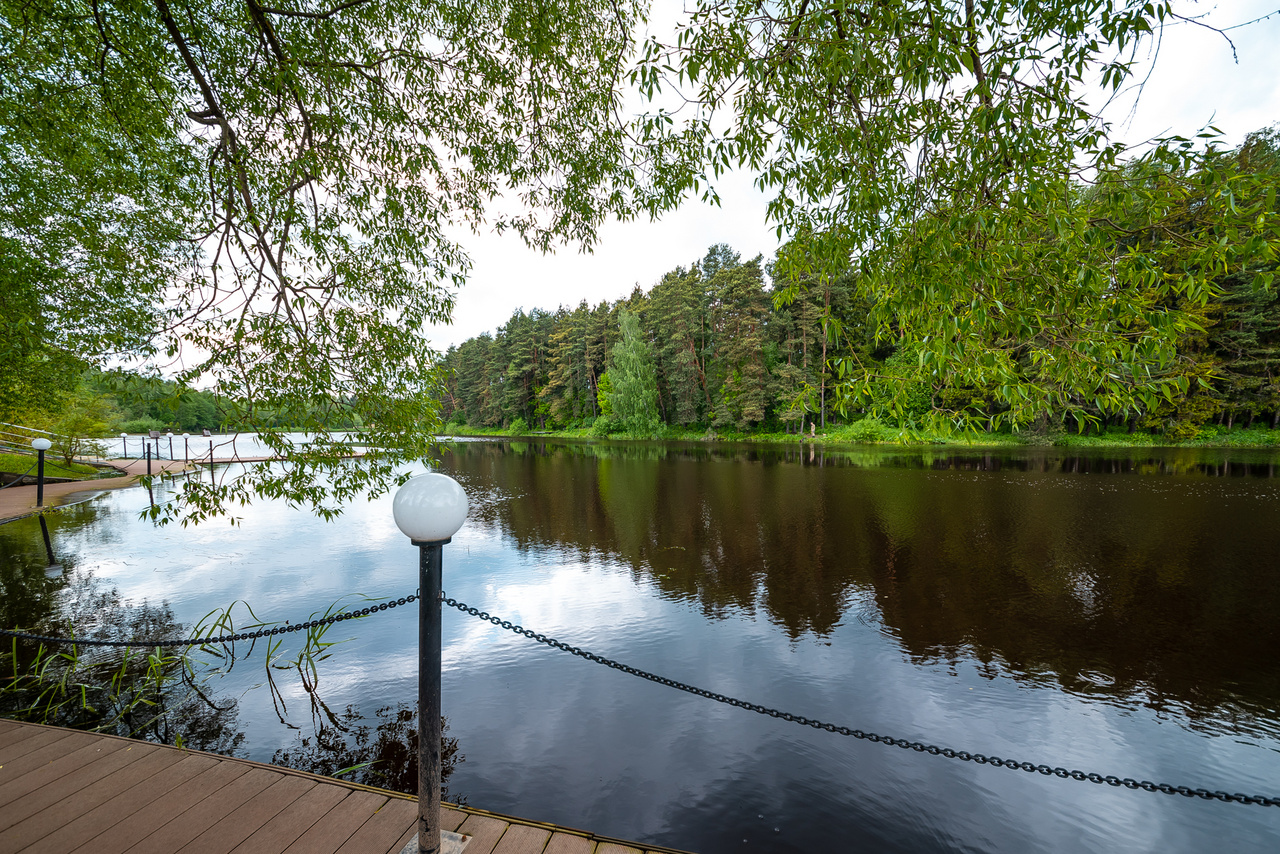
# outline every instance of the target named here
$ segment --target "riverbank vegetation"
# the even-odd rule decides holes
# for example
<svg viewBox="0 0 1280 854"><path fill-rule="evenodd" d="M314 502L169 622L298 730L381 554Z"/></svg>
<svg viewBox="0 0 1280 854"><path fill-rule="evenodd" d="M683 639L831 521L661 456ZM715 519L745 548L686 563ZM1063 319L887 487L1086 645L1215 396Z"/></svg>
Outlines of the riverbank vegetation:
<svg viewBox="0 0 1280 854"><path fill-rule="evenodd" d="M1138 51L1187 18L1173 2L874 4L692 2L670 34L646 30L647 3L559 0L546 7L510 0L460 6L437 0L354 1L301 10L240 3L84 4L81 0L0 0L7 47L0 75L0 307L0 415L23 403L60 415L84 368L127 364L237 403L233 427L256 432L288 465L255 467L224 490L182 496L196 520L264 494L326 508L395 484L406 462L425 458L443 416L483 425L584 425L604 435L666 427L793 432L873 417L896 429L1131 429L1187 439L1209 424L1275 419L1265 321L1278 245L1272 135L1227 152L1213 128L1130 147L1114 136L1100 105L1132 87ZM455 236L469 227L517 232L531 248L591 247L604 221L659 216L692 195L716 202L715 182L729 169L744 169L769 197L768 219L789 242L769 265L723 258L682 269L628 304L516 316L498 336L456 354L458 387L443 391L425 326L447 320L471 262ZM347 436L296 446L278 427L323 431L343 411L364 425L365 465L332 478L355 447ZM190 430L208 420L196 392L183 412L133 415ZM637 316L637 335L622 334L621 308ZM654 373L655 401L633 400ZM1207 336L1236 324L1239 340ZM1229 351L1234 375L1217 370Z"/></svg>
<svg viewBox="0 0 1280 854"><path fill-rule="evenodd" d="M471 339L444 354L443 408L450 429L547 430L640 437L797 437L801 432L847 442L986 441L1091 442L1109 444L1205 442L1274 444L1280 417L1280 296L1267 286L1277 267L1274 255L1239 246L1252 265L1206 278L1198 292L1151 295L1150 318L1113 319L1124 340L1147 355L1130 364L1118 349L1105 364L1081 367L1115 388L1044 390L1055 381L1046 367L1073 319L1052 317L1048 304L1035 319L975 344L986 354L976 360L967 352L959 364L938 359L929 340L933 327L916 325L913 313L896 314L881 282L854 269L794 285L793 243L767 264L761 257L746 261L724 244L688 266L676 267L645 293L638 288L617 302L516 312L496 333ZM1238 150L1218 155L1254 194L1236 200L1264 217L1279 214L1280 132L1272 128L1253 134ZM1221 232L1221 241L1262 242L1195 213L1200 173L1159 175L1186 184L1185 217L1161 226L1163 241L1196 240ZM1157 393L1131 394L1120 389L1136 371L1160 376ZM1074 189L1079 206L1092 216L1100 186L1081 184ZM1025 238L1047 253L1061 247L1052 231L1027 231ZM1168 353L1157 353L1162 335L1150 323L1177 324ZM1135 237L1138 245L1149 239L1144 226Z"/></svg>

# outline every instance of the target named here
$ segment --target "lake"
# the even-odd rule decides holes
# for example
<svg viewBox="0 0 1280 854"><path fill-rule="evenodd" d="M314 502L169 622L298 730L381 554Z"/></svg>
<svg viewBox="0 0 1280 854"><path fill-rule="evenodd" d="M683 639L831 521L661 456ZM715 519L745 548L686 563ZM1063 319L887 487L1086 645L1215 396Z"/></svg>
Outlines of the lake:
<svg viewBox="0 0 1280 854"><path fill-rule="evenodd" d="M1033 763L1246 794L1280 795L1280 457L1261 451L864 449L846 452L757 446L483 441L455 443L442 452L438 468L461 482L472 500L469 520L443 552L446 595L595 653L715 692L842 726ZM1134 791L931 756L811 729L672 690L554 650L445 607L443 709L462 755L448 788L473 806L698 852L969 851L1275 851L1280 837L1280 810ZM166 602L187 625L240 599L264 619L302 621L344 596L352 608L415 590L418 553L392 523L389 496L354 505L334 524L269 500L239 510L240 522L158 528L138 518L149 493L134 488L109 493L49 517L52 540L66 577L47 580L37 520L0 525L4 626L23 623L93 579L133 601ZM330 638L347 638L321 666L317 694L329 708L364 721L416 698L417 607L404 607L333 628ZM268 761L280 751L305 752L314 745L313 705L297 679L279 670L276 701L252 655L210 686L220 697L237 698L243 756ZM182 479L154 490L165 501Z"/></svg>

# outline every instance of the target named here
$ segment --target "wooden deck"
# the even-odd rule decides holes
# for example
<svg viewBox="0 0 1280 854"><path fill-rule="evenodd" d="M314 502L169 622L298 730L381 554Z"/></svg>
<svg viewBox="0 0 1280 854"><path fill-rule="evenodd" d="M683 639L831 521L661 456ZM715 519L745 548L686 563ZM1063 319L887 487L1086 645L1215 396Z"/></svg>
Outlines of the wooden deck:
<svg viewBox="0 0 1280 854"><path fill-rule="evenodd" d="M0 854L23 852L116 854L132 852L199 854L398 854L416 833L417 798L283 768L134 740L0 719ZM542 823L450 806L442 811L442 827L470 836L465 854L681 854L671 849L630 843Z"/></svg>

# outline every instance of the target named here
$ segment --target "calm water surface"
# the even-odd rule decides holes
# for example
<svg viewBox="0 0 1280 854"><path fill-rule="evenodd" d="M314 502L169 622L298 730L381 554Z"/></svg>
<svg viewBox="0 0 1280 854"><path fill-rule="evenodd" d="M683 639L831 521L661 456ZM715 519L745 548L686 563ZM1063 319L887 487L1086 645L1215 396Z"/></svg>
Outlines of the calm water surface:
<svg viewBox="0 0 1280 854"><path fill-rule="evenodd" d="M1031 762L1248 794L1280 795L1280 457L1260 452L1123 451L1069 457L1054 450L952 454L870 450L853 454L735 447L477 442L453 445L439 462L472 496L471 517L444 552L448 595L591 651L718 692L850 727ZM475 806L699 852L988 851L1274 851L1280 846L1280 809L1183 799L974 765L818 732L674 691L565 655L446 608L444 631L444 708L464 758L449 786ZM335 524L269 501L242 510L240 523L160 528L138 519L148 493L137 488L105 494L49 519L65 579L45 582L39 526L31 519L0 526L4 622L30 624L62 585L83 586L89 574L133 600L167 601L184 623L241 599L263 618L303 620L343 596L400 597L416 587L417 552L393 525L388 497L354 506ZM348 638L322 666L319 694L328 705L365 715L416 697L416 610L406 607L338 628ZM252 656L213 687L238 699L244 754L264 761L313 733L308 697L295 681L281 676L288 725L282 724Z"/></svg>

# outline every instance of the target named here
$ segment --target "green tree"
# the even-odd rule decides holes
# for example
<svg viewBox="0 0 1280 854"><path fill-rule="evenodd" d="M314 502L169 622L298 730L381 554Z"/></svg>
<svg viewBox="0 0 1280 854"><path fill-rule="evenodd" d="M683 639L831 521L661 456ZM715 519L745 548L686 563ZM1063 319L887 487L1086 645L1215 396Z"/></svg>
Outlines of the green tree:
<svg viewBox="0 0 1280 854"><path fill-rule="evenodd" d="M594 381L587 358L587 335L591 313L584 300L573 312L561 309L553 332L549 336L549 363L547 383L540 392L553 422L559 425L577 425L596 413Z"/></svg>
<svg viewBox="0 0 1280 854"><path fill-rule="evenodd" d="M768 401L764 351L768 302L763 285L763 275L758 259L741 265L721 267L708 283L715 295L711 310L717 341L715 361L717 372L721 378L715 421L716 426L734 425L741 430L750 429L764 419Z"/></svg>
<svg viewBox="0 0 1280 854"><path fill-rule="evenodd" d="M1168 3L1127 0L1028 3L1021 0L967 0L948 3L836 3L784 0L771 4L701 0L670 42L651 36L632 79L651 97L678 90L680 112L654 108L641 123L641 134L692 186L706 186L725 168L738 164L757 172L760 186L773 193L769 216L803 250L777 269L783 300L851 271L880 341L896 343L895 328L908 329L920 346L921 366L974 388L993 389L996 419L1020 425L1043 413L1088 406L1103 414L1152 409L1159 398L1187 392L1187 376L1177 363L1177 345L1223 272L1253 271L1275 257L1280 241L1276 216L1257 190L1276 183L1214 152L1212 130L1201 139L1170 138L1138 158L1110 136L1111 129L1083 97L1088 85L1115 92L1131 80L1133 53L1177 16ZM874 376L853 372L842 382L844 397L868 398ZM1098 187L1091 199L1080 192L1080 180Z"/></svg>
<svg viewBox="0 0 1280 854"><path fill-rule="evenodd" d="M83 361L59 344L41 304L37 279L43 270L25 257L20 249L0 233L0 421L14 422L48 417L74 389L85 366Z"/></svg>
<svg viewBox="0 0 1280 854"><path fill-rule="evenodd" d="M677 268L664 276L649 294L649 307L645 315L647 331L655 343L655 364L662 407L670 424L687 425L700 421L711 406L706 374L706 337L708 301L702 277L698 269Z"/></svg>
<svg viewBox="0 0 1280 854"><path fill-rule="evenodd" d="M351 446L339 437L298 448L268 429L270 450L290 453L285 466L262 466L217 491L193 485L182 493L193 519L264 492L323 508L391 483L400 461L425 456L439 419L434 355L420 333L425 323L446 319L469 262L449 230L455 224L511 229L542 250L564 240L590 244L602 218L671 205L674 194L639 182L660 173L638 169L615 107L640 8L634 1L407 0L295 3L89 0L0 0L0 236L35 270L42 323L28 327L35 344L54 344L94 362L116 353L157 360L186 357L177 380L239 402L233 427L319 429L339 414L367 423L365 463L328 479Z"/></svg>
<svg viewBox="0 0 1280 854"><path fill-rule="evenodd" d="M657 407L657 388L651 347L641 331L639 320L635 314L625 310L620 313L620 327L622 340L611 349L611 365L608 373L611 387L608 398L613 417L624 432L633 435L649 435L661 424Z"/></svg>

